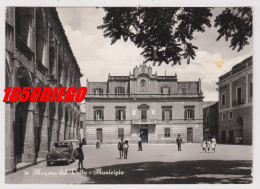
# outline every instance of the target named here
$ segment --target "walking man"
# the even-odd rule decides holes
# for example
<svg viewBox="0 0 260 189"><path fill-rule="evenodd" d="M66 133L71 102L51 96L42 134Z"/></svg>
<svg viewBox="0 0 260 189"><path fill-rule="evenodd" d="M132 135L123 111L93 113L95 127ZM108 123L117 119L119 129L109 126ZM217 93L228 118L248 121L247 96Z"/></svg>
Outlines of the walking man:
<svg viewBox="0 0 260 189"><path fill-rule="evenodd" d="M142 151L142 143L141 136L139 136L138 143L138 150L141 151Z"/></svg>
<svg viewBox="0 0 260 189"><path fill-rule="evenodd" d="M124 142L122 137L120 142L119 140L118 147L119 152L120 156L120 159L123 159L123 148Z"/></svg>
<svg viewBox="0 0 260 189"><path fill-rule="evenodd" d="M176 137L176 142L178 147L178 151L181 151L181 145L183 142L182 141L182 137L181 139L180 135L179 133L177 139Z"/></svg>

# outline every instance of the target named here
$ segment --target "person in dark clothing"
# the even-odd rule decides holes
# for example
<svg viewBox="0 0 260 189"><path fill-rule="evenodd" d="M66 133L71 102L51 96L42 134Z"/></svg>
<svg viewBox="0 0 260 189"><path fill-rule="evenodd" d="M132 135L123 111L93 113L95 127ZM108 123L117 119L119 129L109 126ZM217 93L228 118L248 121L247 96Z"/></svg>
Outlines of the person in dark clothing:
<svg viewBox="0 0 260 189"><path fill-rule="evenodd" d="M142 151L142 144L141 135L138 140L138 150L141 151Z"/></svg>
<svg viewBox="0 0 260 189"><path fill-rule="evenodd" d="M80 164L81 166L81 168L84 169L83 165L84 155L82 148L82 143L80 143L79 145L78 152L78 156L79 154L78 158L79 160L78 165L78 169L80 169Z"/></svg>
<svg viewBox="0 0 260 189"><path fill-rule="evenodd" d="M118 144L118 148L120 156L120 159L123 159L123 148L124 142L122 137Z"/></svg>
<svg viewBox="0 0 260 189"><path fill-rule="evenodd" d="M127 139L124 143L123 147L124 153L124 159L127 159L128 151L129 146L128 141Z"/></svg>
<svg viewBox="0 0 260 189"><path fill-rule="evenodd" d="M182 137L181 139L180 135L179 133L177 139L176 137L176 142L178 147L178 151L181 151L181 145L183 142L182 141Z"/></svg>

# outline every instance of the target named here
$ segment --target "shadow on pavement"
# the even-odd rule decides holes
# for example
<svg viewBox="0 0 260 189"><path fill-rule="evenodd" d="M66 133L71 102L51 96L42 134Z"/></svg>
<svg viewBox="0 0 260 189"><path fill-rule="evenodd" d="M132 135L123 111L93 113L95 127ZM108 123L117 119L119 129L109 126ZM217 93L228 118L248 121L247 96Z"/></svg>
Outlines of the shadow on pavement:
<svg viewBox="0 0 260 189"><path fill-rule="evenodd" d="M252 161L232 161L210 160L201 160L197 161L190 161L168 162L146 162L126 164L120 164L108 166L82 170L84 176L88 177L88 183L103 184L186 184L211 183L209 184L217 183L230 184L234 183L239 184L245 184L252 183L251 169L252 167ZM114 171L118 171L124 172L124 174L115 176Z"/></svg>

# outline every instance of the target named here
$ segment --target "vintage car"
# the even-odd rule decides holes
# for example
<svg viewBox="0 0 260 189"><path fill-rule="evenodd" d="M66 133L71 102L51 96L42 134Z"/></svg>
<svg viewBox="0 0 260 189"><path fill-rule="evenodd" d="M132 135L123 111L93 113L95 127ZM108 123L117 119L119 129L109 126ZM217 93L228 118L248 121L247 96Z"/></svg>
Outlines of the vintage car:
<svg viewBox="0 0 260 189"><path fill-rule="evenodd" d="M66 140L63 142L71 142L73 146L73 148L75 151L75 158L78 158L78 152L79 144L80 144L79 140L71 139L70 140Z"/></svg>
<svg viewBox="0 0 260 189"><path fill-rule="evenodd" d="M58 143L54 143L50 153L49 152L46 156L46 161L48 167L52 162L65 162L69 165L71 161L75 161L75 151L71 142L56 142Z"/></svg>

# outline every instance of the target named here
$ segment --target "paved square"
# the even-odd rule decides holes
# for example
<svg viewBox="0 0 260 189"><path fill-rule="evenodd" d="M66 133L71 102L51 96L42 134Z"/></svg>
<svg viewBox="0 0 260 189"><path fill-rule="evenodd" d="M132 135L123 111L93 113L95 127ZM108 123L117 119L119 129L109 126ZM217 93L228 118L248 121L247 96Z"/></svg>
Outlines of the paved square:
<svg viewBox="0 0 260 189"><path fill-rule="evenodd" d="M200 144L183 144L181 152L177 152L177 144L143 144L143 151L137 151L137 144L130 144L128 155L128 159L119 159L119 153L117 149L117 145L103 145L97 150L94 145L83 146L83 150L85 155L84 166L85 170L77 171L77 166L78 160L70 165L66 165L61 163L47 167L45 162L8 175L6 177L6 183L37 183L41 184L56 183L64 184L71 183L101 183L112 184L116 183L127 184L154 184L158 183L179 184L214 183L252 183L251 171L252 167L252 146L232 145L217 145L216 152L203 153Z"/></svg>

